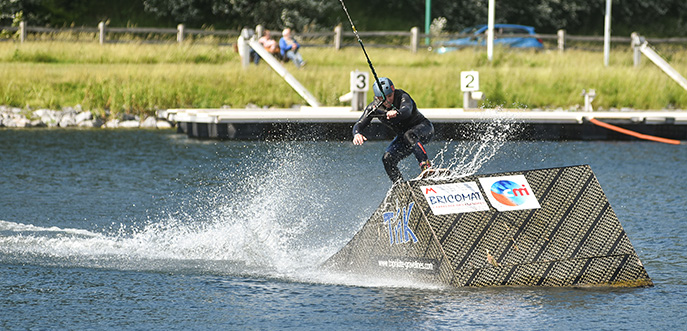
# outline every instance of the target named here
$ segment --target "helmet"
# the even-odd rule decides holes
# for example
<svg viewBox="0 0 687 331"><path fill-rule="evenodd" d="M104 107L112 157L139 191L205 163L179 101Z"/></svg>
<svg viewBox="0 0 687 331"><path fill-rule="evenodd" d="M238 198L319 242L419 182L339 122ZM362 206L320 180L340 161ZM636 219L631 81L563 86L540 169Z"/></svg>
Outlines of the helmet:
<svg viewBox="0 0 687 331"><path fill-rule="evenodd" d="M379 78L379 83L381 83L382 89L384 93L381 92L379 88L379 84L375 81L373 84L373 88L375 96L378 97L384 97L390 94L395 90L394 86L392 82L389 78L384 77L380 77L382 78Z"/></svg>

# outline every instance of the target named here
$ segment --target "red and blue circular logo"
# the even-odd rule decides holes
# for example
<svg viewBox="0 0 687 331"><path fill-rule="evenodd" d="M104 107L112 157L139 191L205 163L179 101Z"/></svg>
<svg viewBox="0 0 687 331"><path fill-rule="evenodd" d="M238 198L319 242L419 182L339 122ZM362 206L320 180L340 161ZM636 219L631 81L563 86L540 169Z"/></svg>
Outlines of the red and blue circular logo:
<svg viewBox="0 0 687 331"><path fill-rule="evenodd" d="M490 189L493 197L500 203L507 206L519 206L525 203L529 194L525 185L521 185L512 181L508 180L500 180L493 183Z"/></svg>

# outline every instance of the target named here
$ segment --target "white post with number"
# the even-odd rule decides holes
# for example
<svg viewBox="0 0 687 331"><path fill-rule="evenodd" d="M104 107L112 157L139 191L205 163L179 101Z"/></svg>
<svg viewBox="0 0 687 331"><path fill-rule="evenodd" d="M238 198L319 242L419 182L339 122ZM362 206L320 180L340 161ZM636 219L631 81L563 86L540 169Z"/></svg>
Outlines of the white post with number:
<svg viewBox="0 0 687 331"><path fill-rule="evenodd" d="M365 109L367 97L367 93L369 90L370 79L369 78L369 73L356 70L350 73L350 86L352 97L351 102L353 111L360 111Z"/></svg>
<svg viewBox="0 0 687 331"><path fill-rule="evenodd" d="M463 109L472 109L477 108L477 100L481 99L482 95L479 91L479 75L478 71L462 71L460 75L460 79L461 91L463 91ZM475 98L478 94L480 98ZM476 95L472 96L474 92Z"/></svg>

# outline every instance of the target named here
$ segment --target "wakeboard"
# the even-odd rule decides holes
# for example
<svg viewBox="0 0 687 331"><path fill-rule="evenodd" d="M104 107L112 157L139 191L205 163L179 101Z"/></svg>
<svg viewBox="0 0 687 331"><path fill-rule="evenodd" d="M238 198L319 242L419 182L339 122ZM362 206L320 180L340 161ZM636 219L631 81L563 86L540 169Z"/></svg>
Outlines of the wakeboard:
<svg viewBox="0 0 687 331"><path fill-rule="evenodd" d="M412 180L419 180L426 179L432 177L442 177L449 176L454 173L449 169L443 168L428 168L420 173L417 177Z"/></svg>

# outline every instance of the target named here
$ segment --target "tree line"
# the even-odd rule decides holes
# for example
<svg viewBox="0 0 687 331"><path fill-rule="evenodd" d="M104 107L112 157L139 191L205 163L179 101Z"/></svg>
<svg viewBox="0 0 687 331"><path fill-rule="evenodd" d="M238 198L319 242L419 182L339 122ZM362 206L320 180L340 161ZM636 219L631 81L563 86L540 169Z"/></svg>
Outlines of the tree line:
<svg viewBox="0 0 687 331"><path fill-rule="evenodd" d="M301 32L329 30L340 23L347 27L348 23L339 0L129 0L107 1L73 0L0 0L0 25L9 26L19 18L34 26L64 27L69 26L94 26L103 20L111 26L168 27L181 23L194 28L239 29L259 24L272 29L289 27ZM496 0L496 23L514 23L534 26L539 33L554 33L559 29L564 29L572 34L599 35L603 32L605 0ZM612 17L613 35L628 35L636 30L646 36L663 37L687 36L687 0L613 0ZM425 27L425 0L344 0L358 30L406 31L413 27ZM432 27L436 31L457 32L466 27L487 23L487 0L431 0Z"/></svg>

